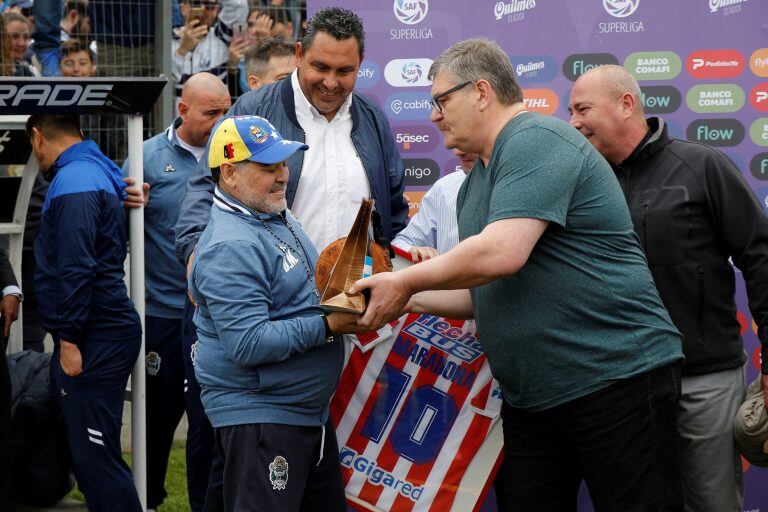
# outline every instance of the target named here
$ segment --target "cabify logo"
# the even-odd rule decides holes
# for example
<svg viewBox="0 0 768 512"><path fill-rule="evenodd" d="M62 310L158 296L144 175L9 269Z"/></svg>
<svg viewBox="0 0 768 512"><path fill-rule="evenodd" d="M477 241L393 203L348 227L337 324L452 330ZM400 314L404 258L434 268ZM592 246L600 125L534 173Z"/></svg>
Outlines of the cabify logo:
<svg viewBox="0 0 768 512"><path fill-rule="evenodd" d="M688 127L686 133L688 139L714 146L725 147L734 146L738 144L743 140L745 133L744 127L737 119L702 119L692 122Z"/></svg>
<svg viewBox="0 0 768 512"><path fill-rule="evenodd" d="M646 114L663 114L675 112L680 106L682 101L680 92L673 86L662 85L664 86L641 86L641 98L644 108Z"/></svg>
<svg viewBox="0 0 768 512"><path fill-rule="evenodd" d="M624 66L638 81L649 80L665 80L674 78L682 71L682 62L679 56L673 52L669 51L660 51L656 52L636 52L629 55L624 62Z"/></svg>
<svg viewBox="0 0 768 512"><path fill-rule="evenodd" d="M743 90L738 85L732 84L705 84L692 87L688 92L686 96L686 101L688 108L697 113L726 113L735 112L741 109L745 102L745 95Z"/></svg>

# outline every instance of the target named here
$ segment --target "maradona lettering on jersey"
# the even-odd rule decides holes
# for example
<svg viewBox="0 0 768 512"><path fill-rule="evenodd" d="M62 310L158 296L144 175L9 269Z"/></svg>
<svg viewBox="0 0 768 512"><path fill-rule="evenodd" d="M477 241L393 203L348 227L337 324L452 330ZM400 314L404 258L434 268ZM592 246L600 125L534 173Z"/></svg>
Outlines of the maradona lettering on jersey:
<svg viewBox="0 0 768 512"><path fill-rule="evenodd" d="M347 446L343 446L340 451L339 457L342 466L353 470L364 475L367 481L372 484L389 487L393 489L403 496L414 502L417 502L423 491L423 487L414 485L408 482L397 478L390 472L378 467L375 460L370 460L364 456L359 454Z"/></svg>

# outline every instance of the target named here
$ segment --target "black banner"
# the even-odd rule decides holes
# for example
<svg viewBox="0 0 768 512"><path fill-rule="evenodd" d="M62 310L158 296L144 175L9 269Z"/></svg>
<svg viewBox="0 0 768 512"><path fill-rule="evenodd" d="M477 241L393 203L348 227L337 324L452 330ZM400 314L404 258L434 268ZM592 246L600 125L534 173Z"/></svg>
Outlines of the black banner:
<svg viewBox="0 0 768 512"><path fill-rule="evenodd" d="M0 165L15 164L26 164L31 152L31 147L24 129L10 129L0 128Z"/></svg>
<svg viewBox="0 0 768 512"><path fill-rule="evenodd" d="M150 112L168 80L164 75L156 78L147 77L135 78L108 77L102 78L70 78L34 77L30 78L0 77L0 115L51 114L77 114L100 113L144 115Z"/></svg>

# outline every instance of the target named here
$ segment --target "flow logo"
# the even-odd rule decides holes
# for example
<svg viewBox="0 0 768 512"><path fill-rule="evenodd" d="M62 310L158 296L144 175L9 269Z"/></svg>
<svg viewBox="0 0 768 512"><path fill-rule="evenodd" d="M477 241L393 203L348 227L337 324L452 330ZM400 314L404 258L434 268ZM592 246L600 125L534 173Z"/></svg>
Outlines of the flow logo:
<svg viewBox="0 0 768 512"><path fill-rule="evenodd" d="M763 152L755 155L752 159L750 163L750 171L754 177L760 180L768 181L768 152Z"/></svg>
<svg viewBox="0 0 768 512"><path fill-rule="evenodd" d="M603 5L607 13L614 17L623 18L630 16L636 11L639 5L639 0L603 0Z"/></svg>
<svg viewBox="0 0 768 512"><path fill-rule="evenodd" d="M674 86L641 86L641 98L644 108L645 114L663 114L675 112L680 107L682 99L680 93Z"/></svg>
<svg viewBox="0 0 768 512"><path fill-rule="evenodd" d="M618 60L614 55L607 53L596 53L592 54L574 54L569 56L564 60L562 68L563 74L568 80L575 81L580 76L587 71L598 66L608 64L618 64Z"/></svg>
<svg viewBox="0 0 768 512"><path fill-rule="evenodd" d="M702 119L692 122L688 127L686 133L688 139L707 144L712 146L725 147L736 146L743 140L745 133L744 127L737 119Z"/></svg>
<svg viewBox="0 0 768 512"><path fill-rule="evenodd" d="M427 0L395 0L393 4L394 13L398 20L404 24L411 25L417 24L426 18L429 6Z"/></svg>
<svg viewBox="0 0 768 512"><path fill-rule="evenodd" d="M432 64L432 60L425 58L416 58L414 59L395 59L391 61L385 66L384 75L388 84L394 87L425 87L431 85L431 81L427 77L428 71Z"/></svg>

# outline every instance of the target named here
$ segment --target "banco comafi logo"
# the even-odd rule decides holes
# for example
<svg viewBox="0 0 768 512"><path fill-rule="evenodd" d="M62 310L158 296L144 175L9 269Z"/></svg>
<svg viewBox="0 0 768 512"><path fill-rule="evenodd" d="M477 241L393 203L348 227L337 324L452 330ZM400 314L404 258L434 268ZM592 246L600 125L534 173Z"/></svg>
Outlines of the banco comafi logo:
<svg viewBox="0 0 768 512"><path fill-rule="evenodd" d="M423 72L422 67L418 63L414 62L410 62L403 65L401 69L401 78L405 81L409 83L417 83L421 79Z"/></svg>
<svg viewBox="0 0 768 512"><path fill-rule="evenodd" d="M393 6L394 13L400 22L410 25L416 24L420 22L426 17L428 10L428 0L395 0Z"/></svg>
<svg viewBox="0 0 768 512"><path fill-rule="evenodd" d="M623 18L631 15L635 12L639 5L639 0L603 0L603 4L605 9L612 17Z"/></svg>

